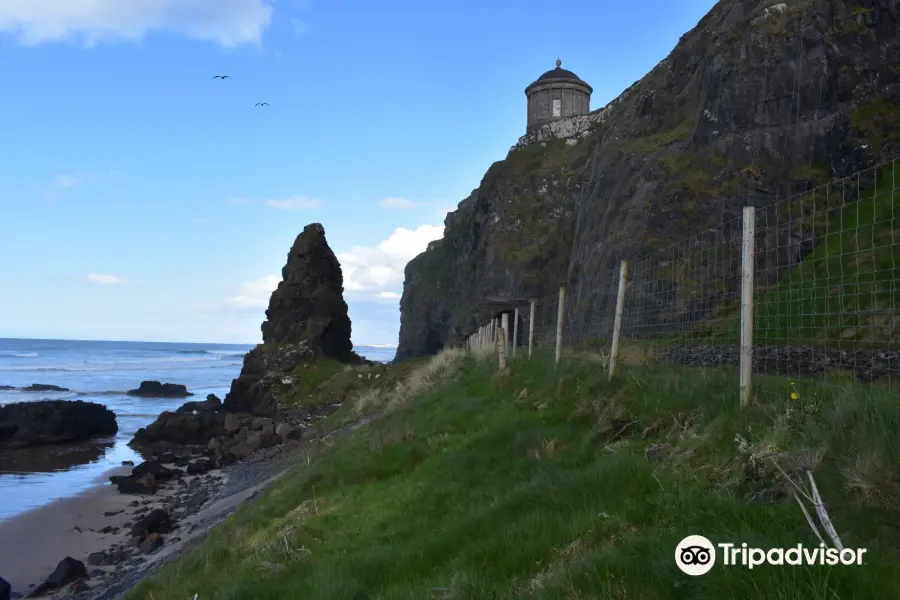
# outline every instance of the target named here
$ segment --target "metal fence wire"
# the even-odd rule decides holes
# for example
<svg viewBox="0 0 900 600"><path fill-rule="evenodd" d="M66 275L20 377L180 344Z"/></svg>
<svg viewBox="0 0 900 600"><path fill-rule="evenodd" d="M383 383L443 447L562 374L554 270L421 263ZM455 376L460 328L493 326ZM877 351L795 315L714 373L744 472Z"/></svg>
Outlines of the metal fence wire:
<svg viewBox="0 0 900 600"><path fill-rule="evenodd" d="M750 359L755 382L777 377L780 385L796 386L834 384L896 388L900 380L900 185L900 158L753 210L752 256L747 256L748 278L752 283L752 353ZM743 218L724 220L720 226L660 251L627 260L627 274L622 313L620 360L626 363L670 363L701 367L738 367L741 359L742 301L742 266L744 259ZM555 351L558 334L562 341L561 351L609 351L614 329L620 266L592 278L590 287L579 282L563 288L564 317L561 330L557 331L560 294L555 293L535 299L534 349ZM521 310L518 344L528 345L528 310ZM756 388L757 394L770 393L764 384Z"/></svg>

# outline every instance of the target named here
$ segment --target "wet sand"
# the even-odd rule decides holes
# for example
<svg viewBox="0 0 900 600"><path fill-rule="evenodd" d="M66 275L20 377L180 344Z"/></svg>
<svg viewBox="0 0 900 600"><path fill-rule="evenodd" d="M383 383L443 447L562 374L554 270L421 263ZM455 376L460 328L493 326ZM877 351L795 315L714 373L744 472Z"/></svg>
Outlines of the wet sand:
<svg viewBox="0 0 900 600"><path fill-rule="evenodd" d="M119 494L115 487L99 485L71 497L58 500L19 515L0 523L0 575L10 582L14 592L26 593L32 584L37 585L44 581L53 571L60 560L68 555L84 561L89 553L105 549L120 536L98 533L108 525L121 525L127 518L126 508L137 497ZM132 468L123 466L109 471L104 476L128 474ZM114 517L106 517L103 513L123 511Z"/></svg>
<svg viewBox="0 0 900 600"><path fill-rule="evenodd" d="M292 464L295 445L267 449L241 463L163 484L155 495L142 496L122 494L107 481L110 475L130 474L132 466L124 466L109 471L89 490L48 504L0 523L0 575L12 584L13 598L26 595L48 577L63 558L69 556L83 562L89 575L84 581L90 589L77 594L79 599L108 600L120 597L142 577L200 542L209 530L274 481ZM163 535L164 545L150 554L144 554L132 544L130 523L149 510L166 507L176 527L173 532ZM122 552L129 555L115 565L92 566L88 564L88 556L93 552ZM72 597L74 592L67 587L39 597L63 599ZM119 531L100 532L109 526Z"/></svg>

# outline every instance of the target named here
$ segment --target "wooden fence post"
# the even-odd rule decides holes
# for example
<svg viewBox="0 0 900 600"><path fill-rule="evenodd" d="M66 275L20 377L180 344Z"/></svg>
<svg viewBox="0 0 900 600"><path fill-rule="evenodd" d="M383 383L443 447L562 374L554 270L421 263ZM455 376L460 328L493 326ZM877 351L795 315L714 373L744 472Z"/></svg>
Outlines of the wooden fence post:
<svg viewBox="0 0 900 600"><path fill-rule="evenodd" d="M516 348L518 341L519 312L519 308L514 308L514 317L512 343L512 357L515 358L516 352Z"/></svg>
<svg viewBox="0 0 900 600"><path fill-rule="evenodd" d="M507 351L507 346L505 342L507 336L505 327L501 327L497 333L496 340L498 352L499 366L499 370L502 371L506 370L508 362Z"/></svg>
<svg viewBox="0 0 900 600"><path fill-rule="evenodd" d="M617 295L617 299L612 343L609 360L608 373L608 380L612 380L615 374L617 361L619 350L623 315L628 266L628 262L622 259L620 267L620 274Z"/></svg>
<svg viewBox="0 0 900 600"><path fill-rule="evenodd" d="M743 210L742 268L741 303L740 369L740 403L741 409L749 404L752 394L753 321L754 295L755 247L755 208L747 205Z"/></svg>
<svg viewBox="0 0 900 600"><path fill-rule="evenodd" d="M501 331L502 331L504 347L507 349L507 354L508 356L509 340L509 316L507 312L503 312L501 316Z"/></svg>
<svg viewBox="0 0 900 600"><path fill-rule="evenodd" d="M564 316L565 287L561 285L559 293L558 313L557 317L556 338L555 363L559 363L561 351Z"/></svg>
<svg viewBox="0 0 900 600"><path fill-rule="evenodd" d="M535 323L536 313L536 300L531 298L530 303L529 330L528 345L528 357L532 358Z"/></svg>

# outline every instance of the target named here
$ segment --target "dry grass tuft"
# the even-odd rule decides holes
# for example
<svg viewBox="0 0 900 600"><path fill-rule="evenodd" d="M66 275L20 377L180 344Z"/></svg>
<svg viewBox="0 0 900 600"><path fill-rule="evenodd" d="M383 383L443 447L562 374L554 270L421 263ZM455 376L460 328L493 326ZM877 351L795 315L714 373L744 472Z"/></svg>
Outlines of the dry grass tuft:
<svg viewBox="0 0 900 600"><path fill-rule="evenodd" d="M412 398L432 390L441 384L450 380L458 370L468 353L462 349L454 348L443 350L427 362L411 371L404 380L399 382L393 389L386 389L382 387L374 387L366 389L356 396L353 406L355 413L360 415L372 412L379 409L393 410L402 406Z"/></svg>
<svg viewBox="0 0 900 600"><path fill-rule="evenodd" d="M870 506L897 507L900 490L893 471L885 466L884 461L877 455L873 453L857 455L855 462L841 472L844 479L845 488L852 493L864 504Z"/></svg>

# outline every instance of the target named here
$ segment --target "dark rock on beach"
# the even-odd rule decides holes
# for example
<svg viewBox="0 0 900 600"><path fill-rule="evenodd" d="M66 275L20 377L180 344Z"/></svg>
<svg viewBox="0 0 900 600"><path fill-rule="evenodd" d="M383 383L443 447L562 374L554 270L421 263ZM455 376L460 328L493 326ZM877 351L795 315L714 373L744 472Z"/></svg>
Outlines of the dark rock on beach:
<svg viewBox="0 0 900 600"><path fill-rule="evenodd" d="M35 588L29 595L29 597L37 597L62 587L87 576L87 571L84 563L71 557L67 557L59 562L53 573L49 576L45 582Z"/></svg>
<svg viewBox="0 0 900 600"><path fill-rule="evenodd" d="M0 576L0 600L11 600L11 585L4 579Z"/></svg>
<svg viewBox="0 0 900 600"><path fill-rule="evenodd" d="M0 448L15 448L43 444L58 444L82 441L99 436L107 436L117 434L118 430L115 414L103 405L84 401L51 400L51 401L22 402L0 406Z"/></svg>
<svg viewBox="0 0 900 600"><path fill-rule="evenodd" d="M157 492L158 487L155 477L151 474L137 476L132 474L127 476L111 476L109 479L112 484L117 486L119 492L123 494L140 495L153 495Z"/></svg>
<svg viewBox="0 0 900 600"><path fill-rule="evenodd" d="M172 478L174 471L164 466L158 460L149 460L151 461L146 461L136 466L132 469L132 476L141 477L148 474L152 474L157 481L164 481Z"/></svg>
<svg viewBox="0 0 900 600"><path fill-rule="evenodd" d="M213 468L213 464L209 459L203 458L189 463L186 468L186 473L189 475L194 475L203 474Z"/></svg>
<svg viewBox="0 0 900 600"><path fill-rule="evenodd" d="M143 538L153 533L160 534L170 533L172 530L172 523L169 515L164 509L156 509L151 511L137 522L132 528L132 536Z"/></svg>
<svg viewBox="0 0 900 600"><path fill-rule="evenodd" d="M221 433L225 416L219 412L206 411L195 414L191 412L183 413L164 411L155 421L144 428L139 428L129 445L136 447L149 447L198 444L203 446L213 437Z"/></svg>
<svg viewBox="0 0 900 600"><path fill-rule="evenodd" d="M141 397L154 398L175 398L192 396L193 394L189 392L185 386L180 384L164 383L157 381L142 381L138 388L127 391L128 395Z"/></svg>

